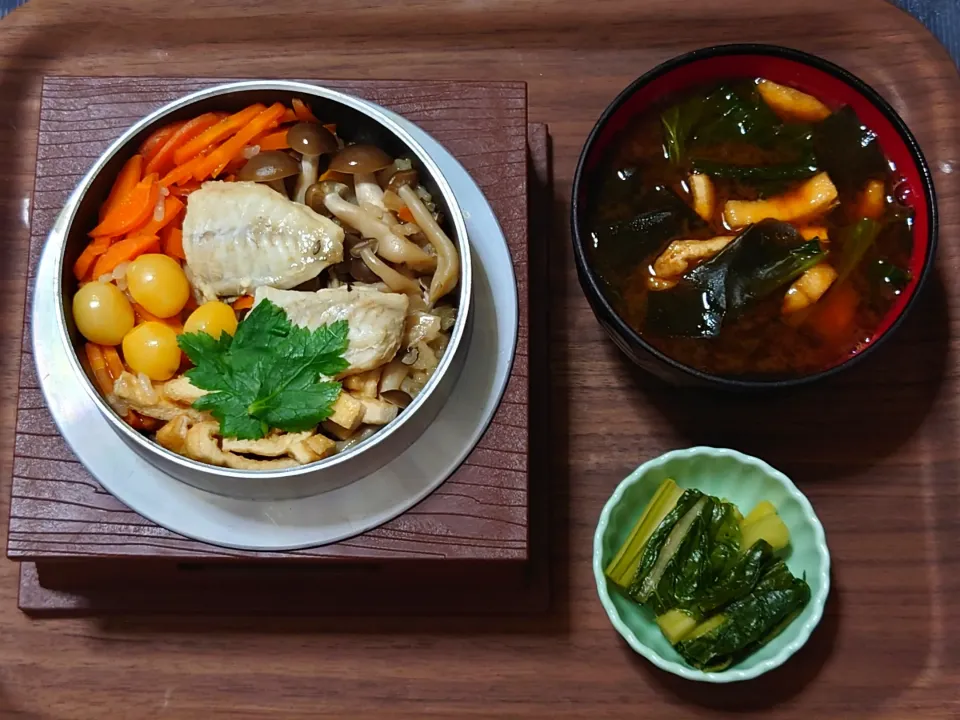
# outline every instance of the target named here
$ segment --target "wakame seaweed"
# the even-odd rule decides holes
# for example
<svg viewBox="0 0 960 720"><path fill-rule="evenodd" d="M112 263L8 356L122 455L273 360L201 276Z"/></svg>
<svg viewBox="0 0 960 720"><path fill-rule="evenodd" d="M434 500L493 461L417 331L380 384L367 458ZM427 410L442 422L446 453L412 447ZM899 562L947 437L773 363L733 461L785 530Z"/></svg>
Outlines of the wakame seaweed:
<svg viewBox="0 0 960 720"><path fill-rule="evenodd" d="M863 125L852 108L844 106L816 125L814 132L814 145L818 165L827 172L841 193L849 194L861 188L868 179L882 177L889 170L875 133Z"/></svg>
<svg viewBox="0 0 960 720"><path fill-rule="evenodd" d="M724 319L729 314L736 315L753 303L793 280L825 257L826 252L817 240L806 241L790 223L767 219L746 228L717 255L684 274L675 288L651 293L647 305L647 329L660 336L685 337L716 337L720 333Z"/></svg>

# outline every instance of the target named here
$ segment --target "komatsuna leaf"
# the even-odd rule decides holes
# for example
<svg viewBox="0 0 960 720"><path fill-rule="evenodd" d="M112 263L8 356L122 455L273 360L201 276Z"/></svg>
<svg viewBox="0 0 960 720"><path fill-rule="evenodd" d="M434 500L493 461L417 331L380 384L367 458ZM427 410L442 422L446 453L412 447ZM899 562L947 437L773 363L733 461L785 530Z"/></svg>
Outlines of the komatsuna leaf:
<svg viewBox="0 0 960 720"><path fill-rule="evenodd" d="M628 590L629 594L640 602L645 601L647 593L643 598L639 597L641 583L649 576L657 561L661 551L671 532L676 525L699 500L704 497L703 493L694 489L684 491L672 509L665 517L650 536L645 545L636 572Z"/></svg>
<svg viewBox="0 0 960 720"><path fill-rule="evenodd" d="M707 615L751 591L758 581L765 568L773 559L773 550L769 544L761 540L756 543L744 553L733 556L734 564L715 577L709 589L698 598L697 609L701 615Z"/></svg>
<svg viewBox="0 0 960 720"><path fill-rule="evenodd" d="M716 501L710 497L704 497L701 511L695 514L685 534L679 542L677 549L672 558L664 564L660 579L647 603L656 615L661 615L671 609L693 607L705 584L710 581L711 520Z"/></svg>
<svg viewBox="0 0 960 720"><path fill-rule="evenodd" d="M660 336L715 337L720 333L724 319L730 314L741 313L753 303L793 280L825 257L826 252L816 240L806 241L792 225L768 218L746 228L717 255L683 275L677 286L670 290L650 293L647 306L647 329Z"/></svg>
<svg viewBox="0 0 960 720"><path fill-rule="evenodd" d="M720 614L707 620L709 630L700 634L696 629L676 646L679 653L693 666L708 671L725 668L741 657L754 651L770 640L783 626L784 621L793 617L806 605L810 598L810 588L806 582L793 576L783 561L778 559L766 566L760 579L751 592L729 604Z"/></svg>
<svg viewBox="0 0 960 720"><path fill-rule="evenodd" d="M739 556L740 552L741 533L740 526L740 514L737 509L732 503L725 501L716 501L714 505L710 519L709 540L711 545L709 558L711 582L725 576Z"/></svg>

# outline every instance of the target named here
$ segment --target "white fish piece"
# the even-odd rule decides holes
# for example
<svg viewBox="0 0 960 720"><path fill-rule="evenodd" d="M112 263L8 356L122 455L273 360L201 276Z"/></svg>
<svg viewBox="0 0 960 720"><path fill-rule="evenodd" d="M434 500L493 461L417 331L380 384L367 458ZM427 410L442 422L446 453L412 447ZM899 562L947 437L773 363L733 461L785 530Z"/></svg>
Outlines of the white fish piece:
<svg viewBox="0 0 960 720"><path fill-rule="evenodd" d="M403 335L405 318L410 300L405 294L382 292L364 289L322 289L316 292L280 290L269 287L259 287L255 294L255 306L266 299L284 309L292 323L312 330L345 319L349 325L348 346L344 356L350 366L338 377L343 377L370 370L390 361L399 349Z"/></svg>
<svg viewBox="0 0 960 720"><path fill-rule="evenodd" d="M327 267L342 260L344 231L337 224L306 206L289 200L267 186L252 182L214 182L205 183L189 196L183 227L183 247L186 258L186 270L201 303L224 296L234 296L251 293L258 287L292 288L316 277Z"/></svg>

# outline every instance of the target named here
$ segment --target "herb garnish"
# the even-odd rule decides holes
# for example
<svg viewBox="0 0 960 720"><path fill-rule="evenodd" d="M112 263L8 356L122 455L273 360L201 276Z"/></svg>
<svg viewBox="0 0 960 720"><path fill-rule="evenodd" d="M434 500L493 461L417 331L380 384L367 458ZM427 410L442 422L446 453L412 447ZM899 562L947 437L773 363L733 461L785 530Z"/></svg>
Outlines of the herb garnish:
<svg viewBox="0 0 960 720"><path fill-rule="evenodd" d="M195 409L209 412L219 421L222 436L243 439L260 439L272 428L290 432L301 432L312 428L330 416L333 404L341 392L341 384L327 379L347 368L348 364L343 355L347 347L348 323L340 321L311 330L292 324L283 309L267 300L257 305L239 325L234 337L223 332L218 340L205 333L180 334L179 345L195 365L185 376L196 386L210 392L193 403Z"/></svg>

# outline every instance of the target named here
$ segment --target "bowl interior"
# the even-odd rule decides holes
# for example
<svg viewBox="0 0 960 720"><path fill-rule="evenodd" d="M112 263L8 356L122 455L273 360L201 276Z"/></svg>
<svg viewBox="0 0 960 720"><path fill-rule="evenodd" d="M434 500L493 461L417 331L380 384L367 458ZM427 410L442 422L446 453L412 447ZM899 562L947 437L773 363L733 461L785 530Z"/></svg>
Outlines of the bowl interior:
<svg viewBox="0 0 960 720"><path fill-rule="evenodd" d="M424 151L413 147L372 115L320 93L320 89L300 83L264 82L265 87L243 88L224 86L199 93L198 99L174 101L120 144L86 183L69 223L63 247L60 282L61 319L75 354L80 381L116 430L129 442L163 456L168 461L193 470L240 478L251 474L266 477L298 474L342 463L379 443L399 428L424 402L438 384L446 368L450 367L460 338L464 335L469 313L470 261L468 244L459 210L446 183L441 183L424 160ZM96 225L99 208L105 200L121 167L151 133L164 125L212 111L236 112L256 102L268 105L277 102L288 104L293 97L305 98L322 123L336 123L338 135L348 142L375 144L392 156L410 159L438 208L447 219L445 229L462 255L461 281L457 289L460 312L451 335L451 351L442 358L438 370L412 404L385 428L347 450L311 464L285 470L259 471L238 471L210 466L175 454L129 428L103 400L81 367L84 340L77 330L72 316L71 299L79 286L70 269L88 242L87 231Z"/></svg>
<svg viewBox="0 0 960 720"><path fill-rule="evenodd" d="M809 503L785 476L764 463L732 451L694 448L669 454L640 468L623 482L605 508L595 543L594 568L600 594L608 611L614 613L623 626L617 628L634 648L664 669L688 678L715 682L748 679L779 665L804 643L820 618L829 588L829 557L822 528ZM728 670L717 673L704 673L686 664L662 634L651 613L625 596L603 574L603 570L624 541L660 483L670 477L683 488L693 488L731 501L745 514L763 499L773 503L790 532L791 543L783 555L791 571L798 576L805 576L811 590L811 601L783 633L755 653Z"/></svg>
<svg viewBox="0 0 960 720"><path fill-rule="evenodd" d="M574 188L575 238L590 282L611 315L617 314L605 297L583 250L583 244L589 233L585 226L591 201L589 190L597 184L591 179L619 134L632 119L666 96L704 85L734 79L765 78L812 94L833 109L847 104L856 112L862 123L876 134L885 155L902 177L906 188L904 199L914 210L913 247L909 268L911 276L910 282L893 303L871 338L871 345L890 330L915 295L932 260L935 241L935 204L930 174L916 141L894 110L871 88L841 68L799 51L767 46L751 46L749 51L740 46L721 46L691 53L664 64L640 78L617 98L604 113L587 142ZM659 356L632 328L620 320L620 329ZM842 365L850 359L840 358L834 366Z"/></svg>

